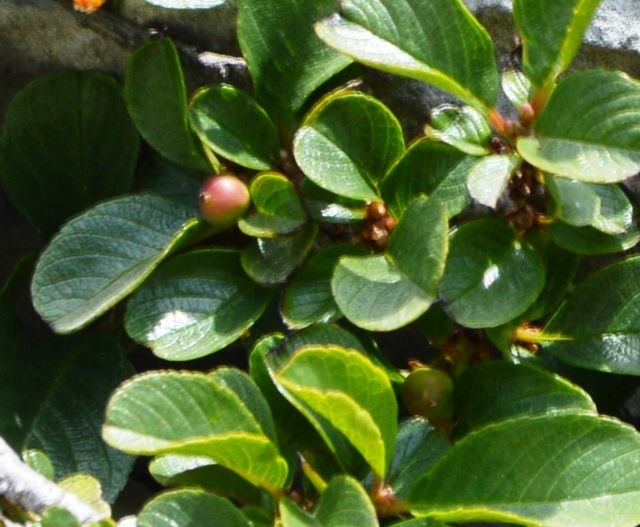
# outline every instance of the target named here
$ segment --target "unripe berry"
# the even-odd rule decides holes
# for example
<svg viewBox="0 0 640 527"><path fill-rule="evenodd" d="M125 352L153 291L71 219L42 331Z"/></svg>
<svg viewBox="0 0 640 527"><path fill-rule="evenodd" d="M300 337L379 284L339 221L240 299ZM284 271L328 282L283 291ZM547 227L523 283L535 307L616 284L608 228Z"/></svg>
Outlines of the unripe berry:
<svg viewBox="0 0 640 527"><path fill-rule="evenodd" d="M453 394L454 384L448 374L441 370L427 367L423 367L415 370L406 378L403 384L401 394L404 405L411 414L423 416L435 425L452 418L453 414Z"/></svg>
<svg viewBox="0 0 640 527"><path fill-rule="evenodd" d="M245 213L250 203L250 193L243 181L231 174L223 173L206 179L200 193L200 207L203 218L213 225L223 229L231 226Z"/></svg>

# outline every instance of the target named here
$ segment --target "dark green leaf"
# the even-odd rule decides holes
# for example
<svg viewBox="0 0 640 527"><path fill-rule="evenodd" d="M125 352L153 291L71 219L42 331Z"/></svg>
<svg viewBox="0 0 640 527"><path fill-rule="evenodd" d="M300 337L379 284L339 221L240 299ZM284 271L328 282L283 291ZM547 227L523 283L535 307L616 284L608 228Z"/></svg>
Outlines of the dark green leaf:
<svg viewBox="0 0 640 527"><path fill-rule="evenodd" d="M460 107L448 104L435 108L432 112L429 124L425 129L425 135L448 144L469 155L482 156L490 153L490 141L492 133L490 126L481 114L469 106Z"/></svg>
<svg viewBox="0 0 640 527"><path fill-rule="evenodd" d="M36 80L16 96L7 109L4 124L4 136L3 161L0 165L0 179L8 195L17 209L42 231L50 234L65 220L102 199L127 192L132 185L139 147L139 138L127 113L120 86L111 78L99 73L75 72L49 76Z"/></svg>
<svg viewBox="0 0 640 527"><path fill-rule="evenodd" d="M484 328L498 326L515 318L532 305L544 286L545 278L544 265L537 253L527 243L517 240L514 232L506 225L495 220L483 219L467 223L455 231L451 237L449 254L441 289L441 294L453 319L461 325L472 328Z"/></svg>
<svg viewBox="0 0 640 527"><path fill-rule="evenodd" d="M512 364L504 361L493 361L479 364L465 371L456 384L455 393L455 405L459 418L456 427L456 435L463 435L472 430L477 430L489 424L520 416L540 414L581 413L597 413L594 403L586 392L557 375L532 366Z"/></svg>
<svg viewBox="0 0 640 527"><path fill-rule="evenodd" d="M307 178L304 178L301 183L302 196L307 210L314 220L329 223L350 223L362 221L366 213L366 205L363 201L359 201L339 196L320 187Z"/></svg>
<svg viewBox="0 0 640 527"><path fill-rule="evenodd" d="M470 170L477 161L476 157L467 155L448 145L438 143L428 140L419 140L410 147L403 156L391 169L381 184L382 195L387 205L396 217L400 217L410 202L421 193L436 198L446 206L449 217L453 217L463 210L471 201L466 186L466 181Z"/></svg>
<svg viewBox="0 0 640 527"><path fill-rule="evenodd" d="M347 255L352 256L362 256L366 251L361 247L349 244L337 244L325 247L312 256L295 275L284 291L281 309L283 318L289 327L295 329L300 329L319 322L330 322L340 317L341 313L334 300L331 289L331 280L333 272L340 257Z"/></svg>
<svg viewBox="0 0 640 527"><path fill-rule="evenodd" d="M247 274L256 282L266 286L270 286L282 284L304 259L314 243L318 230L316 225L312 224L293 236L272 239L266 238L258 238L242 251L241 258L242 266Z"/></svg>
<svg viewBox="0 0 640 527"><path fill-rule="evenodd" d="M592 183L612 183L630 177L640 170L640 84L621 73L601 70L590 70L572 74L561 81L555 90L544 111L535 124L536 137L523 137L518 140L518 152L531 164L550 173L569 178Z"/></svg>
<svg viewBox="0 0 640 527"><path fill-rule="evenodd" d="M176 202L152 195L137 195L116 199L99 205L67 223L51 242L37 264L32 284L32 293L34 305L39 314L59 333L69 333L84 327L103 314L138 287L171 251L204 228L196 218L200 215L196 209L179 206Z"/></svg>
<svg viewBox="0 0 640 527"><path fill-rule="evenodd" d="M289 120L299 111L309 96L326 81L347 66L351 61L326 47L313 32L313 23L338 9L338 0L280 0L275 9L272 0L238 0L238 37L243 55L247 61L256 89L259 101L280 118Z"/></svg>
<svg viewBox="0 0 640 527"><path fill-rule="evenodd" d="M543 341L550 340L545 345L545 349L560 360L580 367L623 374L640 375L640 318L637 314L640 310L640 295L638 295L638 286L640 278L640 258L633 257L609 266L596 272L577 288L567 301L563 304L544 329L542 337Z"/></svg>
<svg viewBox="0 0 640 527"><path fill-rule="evenodd" d="M526 75L540 88L547 86L570 65L578 51L587 28L600 3L600 0L571 0L560 2L556 0L515 0L513 6L515 23L522 38L523 50L523 68Z"/></svg>
<svg viewBox="0 0 640 527"><path fill-rule="evenodd" d="M145 505L137 519L137 527L202 527L208 525L219 527L251 527L250 523L234 505L228 500L201 490L189 489L184 489L164 493L156 497Z"/></svg>
<svg viewBox="0 0 640 527"><path fill-rule="evenodd" d="M240 219L238 225L241 231L250 236L271 238L292 233L302 227L306 221L306 214L294 185L286 176L275 172L268 172L259 175L252 181L250 189L252 200L256 210Z"/></svg>
<svg viewBox="0 0 640 527"><path fill-rule="evenodd" d="M227 250L201 250L178 256L159 268L153 276L139 288L128 304L125 322L127 332L136 341L151 348L156 355L167 360L188 360L204 356L224 348L236 340L262 315L270 300L270 292L256 284L243 273L238 252Z"/></svg>
<svg viewBox="0 0 640 527"><path fill-rule="evenodd" d="M315 26L317 33L328 45L364 64L392 73L422 80L451 93L484 114L494 105L497 96L499 81L495 59L493 42L486 31L469 12L461 0L432 0L427 3L420 0L342 0L341 14L324 20Z"/></svg>
<svg viewBox="0 0 640 527"><path fill-rule="evenodd" d="M277 129L265 111L250 97L232 86L226 85L220 85L201 89L194 97L190 104L189 115L191 125L202 141L216 153L223 157L250 169L267 170L273 167L279 155L279 141Z"/></svg>
<svg viewBox="0 0 640 527"><path fill-rule="evenodd" d="M328 95L307 115L295 138L294 152L297 163L308 178L321 187L341 196L366 201L374 200L378 197L377 185L391 166L404 152L404 143L401 125L389 110L378 100L359 92L338 91Z"/></svg>
<svg viewBox="0 0 640 527"><path fill-rule="evenodd" d="M559 415L518 418L489 426L467 436L451 448L414 490L411 502L413 513L446 521L498 521L544 527L566 527L573 524L582 527L635 527L640 521L640 437L635 430L614 420L588 415Z"/></svg>
<svg viewBox="0 0 640 527"><path fill-rule="evenodd" d="M179 165L204 171L212 169L189 125L186 87L178 54L174 44L169 38L147 42L137 49L130 58L125 77L125 96L130 114L143 138L164 157Z"/></svg>
<svg viewBox="0 0 640 527"><path fill-rule="evenodd" d="M616 235L610 235L602 232L592 227L575 227L562 222L556 222L549 226L549 230L551 237L556 244L567 250L578 254L587 255L603 254L621 252L625 251L635 246L640 240L640 233L636 227L631 228L627 233Z"/></svg>

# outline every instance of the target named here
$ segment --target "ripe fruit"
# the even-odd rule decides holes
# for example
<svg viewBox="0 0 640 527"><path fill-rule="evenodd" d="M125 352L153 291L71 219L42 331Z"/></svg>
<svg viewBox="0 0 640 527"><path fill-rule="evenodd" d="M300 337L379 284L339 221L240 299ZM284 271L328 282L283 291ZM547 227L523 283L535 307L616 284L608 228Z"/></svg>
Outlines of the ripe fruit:
<svg viewBox="0 0 640 527"><path fill-rule="evenodd" d="M401 394L405 407L411 414L423 416L436 426L441 423L452 418L453 414L453 394L454 384L448 374L441 370L427 367L421 367L410 373L403 383Z"/></svg>
<svg viewBox="0 0 640 527"><path fill-rule="evenodd" d="M231 226L245 213L250 203L250 193L244 182L234 175L227 173L223 173L206 179L200 193L200 207L203 218L213 225L223 229Z"/></svg>

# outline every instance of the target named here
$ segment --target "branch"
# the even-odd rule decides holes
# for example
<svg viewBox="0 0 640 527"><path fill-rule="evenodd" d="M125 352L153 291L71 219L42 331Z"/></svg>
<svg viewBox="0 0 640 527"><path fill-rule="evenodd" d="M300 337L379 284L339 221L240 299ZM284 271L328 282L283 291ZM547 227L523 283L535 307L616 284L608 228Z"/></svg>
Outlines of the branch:
<svg viewBox="0 0 640 527"><path fill-rule="evenodd" d="M13 504L26 510L40 514L50 506L59 506L65 508L75 516L82 524L98 521L105 518L105 515L96 511L90 506L75 495L64 490L57 485L23 463L17 455L0 435L0 495Z"/></svg>

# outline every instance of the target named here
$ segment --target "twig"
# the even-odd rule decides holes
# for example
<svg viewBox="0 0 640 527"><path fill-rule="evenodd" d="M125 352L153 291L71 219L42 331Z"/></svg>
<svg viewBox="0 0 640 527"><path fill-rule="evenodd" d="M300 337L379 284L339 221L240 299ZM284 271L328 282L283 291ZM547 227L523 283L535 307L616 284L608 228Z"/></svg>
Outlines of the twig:
<svg viewBox="0 0 640 527"><path fill-rule="evenodd" d="M0 436L0 496L4 497L7 501L28 511L40 514L50 506L59 506L68 510L83 524L91 522L96 522L106 517L104 513L100 513L71 493L64 490L57 485L23 463L18 456L9 446L4 439Z"/></svg>

